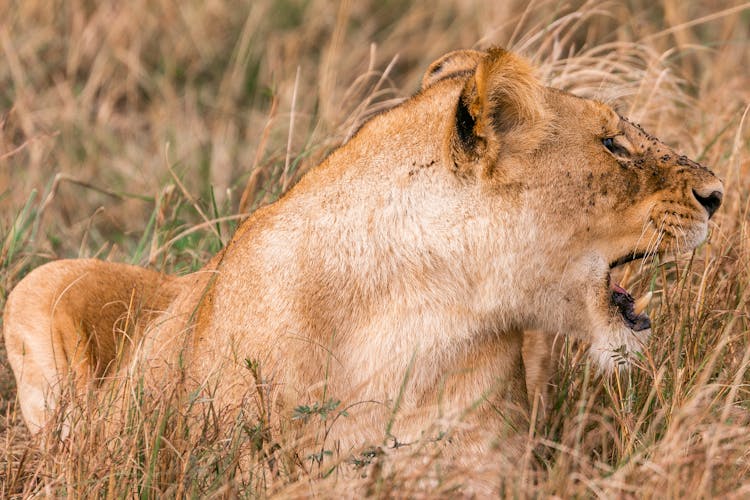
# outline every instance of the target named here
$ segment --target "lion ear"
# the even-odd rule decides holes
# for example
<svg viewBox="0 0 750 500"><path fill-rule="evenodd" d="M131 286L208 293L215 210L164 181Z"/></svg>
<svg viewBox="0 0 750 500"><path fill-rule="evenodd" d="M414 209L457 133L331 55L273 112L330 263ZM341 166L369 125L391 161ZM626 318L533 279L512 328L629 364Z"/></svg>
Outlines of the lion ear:
<svg viewBox="0 0 750 500"><path fill-rule="evenodd" d="M454 147L470 158L494 156L500 154L531 150L538 144L547 122L543 87L533 75L532 67L523 59L501 48L493 48L479 61L473 76L467 80L457 104L455 122Z"/></svg>
<svg viewBox="0 0 750 500"><path fill-rule="evenodd" d="M422 81L422 89L425 89L442 80L474 71L477 65L486 53L474 50L458 50L450 52L441 57L432 63L424 74Z"/></svg>

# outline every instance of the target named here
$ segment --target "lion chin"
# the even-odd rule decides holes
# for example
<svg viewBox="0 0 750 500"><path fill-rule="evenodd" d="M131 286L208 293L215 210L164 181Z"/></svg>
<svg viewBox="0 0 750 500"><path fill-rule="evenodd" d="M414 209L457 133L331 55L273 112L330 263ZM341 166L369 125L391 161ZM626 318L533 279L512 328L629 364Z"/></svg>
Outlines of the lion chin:
<svg viewBox="0 0 750 500"><path fill-rule="evenodd" d="M528 423L528 393L524 367L541 366L535 359L549 359L550 339L563 335L589 343L591 355L604 370L611 370L646 348L652 322L644 310L650 295L637 300L610 276L615 269L637 259L694 248L706 237L708 222L721 203L723 186L710 170L682 156L604 104L541 85L526 60L498 47L485 51L455 51L429 66L420 93L375 117L275 203L258 210L241 225L228 245L199 272L175 277L133 266L92 260L59 260L35 269L10 293L5 310L4 335L25 422L34 431L47 427L69 380L86 397L134 377L145 397L157 398L179 386L199 417L204 400L220 410L227 430L239 413L272 414L269 426L298 434L302 448L309 433L303 420L291 418L294 407L337 399L347 413L325 435L342 454L388 437L404 443L450 435L450 454L478 458L493 440L503 439L509 454L520 449L514 438ZM532 329L545 341L524 344L524 330ZM246 403L261 390L270 408Z"/></svg>

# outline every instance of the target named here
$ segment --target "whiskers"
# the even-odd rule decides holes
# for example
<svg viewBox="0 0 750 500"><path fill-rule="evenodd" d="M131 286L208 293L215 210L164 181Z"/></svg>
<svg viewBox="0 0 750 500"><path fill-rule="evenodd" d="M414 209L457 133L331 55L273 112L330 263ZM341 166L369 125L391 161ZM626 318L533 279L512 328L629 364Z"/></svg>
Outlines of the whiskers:
<svg viewBox="0 0 750 500"><path fill-rule="evenodd" d="M640 235L633 247L633 253L641 252L644 256L639 267L638 273L654 265L657 256L665 252L672 252L678 254L691 250L695 245L695 231L685 227L685 219L675 212L664 212L659 216L653 214L653 210L644 224ZM648 234L648 238L645 249L641 250L644 241Z"/></svg>
<svg viewBox="0 0 750 500"><path fill-rule="evenodd" d="M650 267L654 265L656 257L659 253L663 241L666 233L665 228L667 215L663 214L661 219L657 225L650 216L643 227L641 235L636 243L633 251L636 252L651 225L654 228L643 252L644 256L638 270L639 273L643 271L646 266Z"/></svg>

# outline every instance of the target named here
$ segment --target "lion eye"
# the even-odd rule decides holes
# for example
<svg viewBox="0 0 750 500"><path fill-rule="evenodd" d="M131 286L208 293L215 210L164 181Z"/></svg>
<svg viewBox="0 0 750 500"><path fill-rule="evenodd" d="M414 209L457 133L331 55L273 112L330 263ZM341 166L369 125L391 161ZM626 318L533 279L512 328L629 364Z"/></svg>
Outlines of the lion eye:
<svg viewBox="0 0 750 500"><path fill-rule="evenodd" d="M629 151L624 147L616 143L614 137L606 137L601 140L603 145L608 151L614 155L618 156L625 157L629 156Z"/></svg>

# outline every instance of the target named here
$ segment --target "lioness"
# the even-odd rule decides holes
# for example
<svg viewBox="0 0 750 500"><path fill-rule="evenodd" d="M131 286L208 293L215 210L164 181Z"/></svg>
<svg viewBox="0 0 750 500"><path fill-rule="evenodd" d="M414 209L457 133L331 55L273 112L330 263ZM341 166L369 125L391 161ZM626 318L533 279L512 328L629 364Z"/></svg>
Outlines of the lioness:
<svg viewBox="0 0 750 500"><path fill-rule="evenodd" d="M341 449L382 439L386 430L401 443L419 439L432 423L463 419L451 446L482 451L490 436L525 423L526 392L522 346L524 328L569 335L590 343L590 353L605 370L613 364L613 354L641 349L651 330L648 316L634 309L632 296L609 278L612 269L629 261L667 251L689 251L706 238L708 221L722 201L722 184L711 171L679 154L603 104L539 84L525 60L498 47L485 51L457 51L442 57L427 70L420 93L396 107L375 117L275 203L258 210L239 227L229 244L200 271L180 278L128 265L91 260L60 260L32 271L8 296L4 332L24 419L32 431L45 427L68 375L81 387L138 367L144 371L146 391L158 392L166 381L178 378L222 407L240 406L247 394L263 383L278 415L289 417L294 406L333 397L342 401L349 415L335 423L329 436Z"/></svg>

